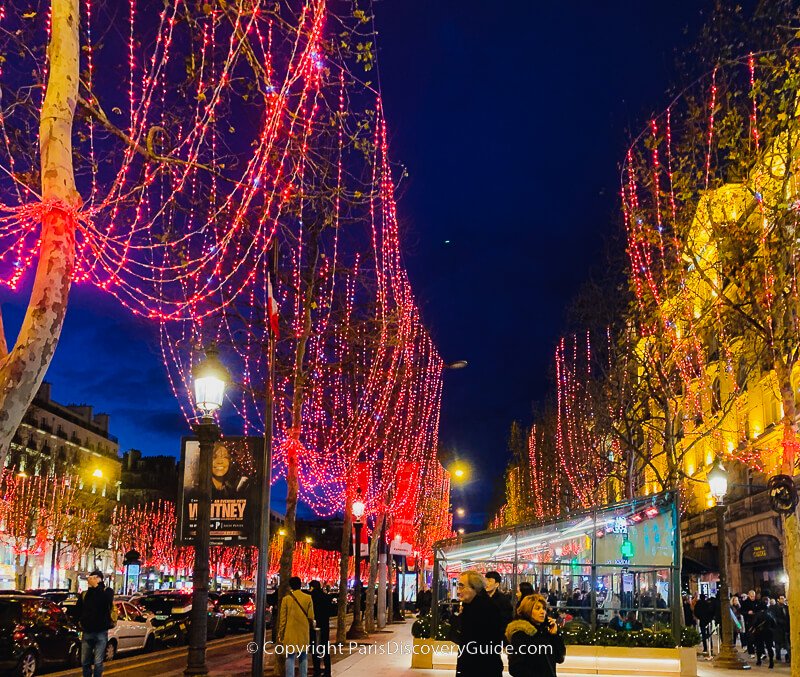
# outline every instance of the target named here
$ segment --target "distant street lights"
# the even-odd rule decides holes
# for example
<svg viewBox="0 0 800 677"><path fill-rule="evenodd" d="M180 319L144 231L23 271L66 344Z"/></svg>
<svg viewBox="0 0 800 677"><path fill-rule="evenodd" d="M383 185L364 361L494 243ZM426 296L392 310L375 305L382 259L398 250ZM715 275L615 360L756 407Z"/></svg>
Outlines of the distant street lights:
<svg viewBox="0 0 800 677"><path fill-rule="evenodd" d="M354 596L354 616L351 626L346 634L346 638L352 640L363 639L369 637L364 629L361 617L361 606L362 586L360 572L360 560L362 520L365 510L365 505L362 499L362 493L360 488L358 488L356 498L352 505L352 514L354 519L355 537L355 573Z"/></svg>
<svg viewBox="0 0 800 677"><path fill-rule="evenodd" d="M461 518L465 517L466 513L466 510L462 507L458 507L456 510L456 515Z"/></svg>
<svg viewBox="0 0 800 677"><path fill-rule="evenodd" d="M719 654L715 660L715 665L720 668L741 670L750 668L749 664L742 662L733 644L732 618L729 612L730 596L728 585L728 573L727 548L725 530L725 518L726 506L724 502L728 487L727 472L719 460L707 476L710 491L716 500L716 510L718 553L720 576L717 594L721 612L721 630Z"/></svg>
<svg viewBox="0 0 800 677"><path fill-rule="evenodd" d="M187 665L183 675L207 675L206 654L208 607L211 482L211 462L214 444L219 437L219 429L212 416L222 405L226 386L229 379L229 374L218 358L217 349L212 345L206 351L205 358L194 367L193 374L196 406L202 413L201 419L194 427L200 448L198 506L195 539L195 551L193 571L193 589Z"/></svg>
<svg viewBox="0 0 800 677"><path fill-rule="evenodd" d="M444 369L459 370L467 367L469 363L465 360L459 360L454 362L444 365Z"/></svg>

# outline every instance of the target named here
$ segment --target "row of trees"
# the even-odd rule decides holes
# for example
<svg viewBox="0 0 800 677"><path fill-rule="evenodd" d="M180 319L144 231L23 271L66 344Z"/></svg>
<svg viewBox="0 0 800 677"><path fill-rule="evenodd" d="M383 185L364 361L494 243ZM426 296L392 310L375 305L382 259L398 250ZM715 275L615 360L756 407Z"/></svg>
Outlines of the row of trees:
<svg viewBox="0 0 800 677"><path fill-rule="evenodd" d="M14 554L18 589L30 587L29 570L33 562L39 560L49 568L51 585L55 584L57 569L76 569L90 550L101 538L100 514L92 499L78 490L79 479L71 476L39 475L29 476L6 467L0 474L0 536Z"/></svg>
<svg viewBox="0 0 800 677"><path fill-rule="evenodd" d="M0 352L0 375L8 386L0 394L0 461L51 360L62 324L73 279L114 295L127 308L159 324L165 366L187 421L192 421L191 366L204 345L215 340L238 385L231 399L244 434L265 430L265 392L273 392L276 472L288 482L286 530L280 567L283 594L293 566L296 506L302 499L320 514L344 514L346 533L357 488L364 492L370 527L379 534L386 521L415 522L421 484L438 494L446 479L440 472L423 473L436 450L442 361L425 330L401 260L395 189L397 175L389 158L387 124L373 78L375 51L371 17L357 4L306 0L265 5L257 0L205 4L130 2L124 14L105 6L79 6L78 0L52 0L50 13L32 14L25 3L6 3L1 10L0 85L16 96L2 96L0 113L0 280L14 290L23 284L26 271L36 269L28 312L12 350ZM128 38L121 44L103 40L109 29ZM410 470L417 481L403 482Z"/></svg>
<svg viewBox="0 0 800 677"><path fill-rule="evenodd" d="M509 444L513 461L507 473L507 504L497 521L524 520L668 489L680 489L686 511L706 509L705 472L717 458L760 474L798 474L798 362L800 358L800 237L800 190L797 179L800 168L800 56L791 42L784 46L780 26L791 25L796 9L768 26L762 14L754 34L754 50L762 43L768 50L718 62L713 70L675 98L666 111L654 117L628 150L621 174L621 191L628 257L624 278L609 302L596 295L586 306L605 311L590 331L564 338L555 349L555 400L530 430L512 427ZM784 517L785 565L790 581L800 581L800 523L796 513ZM800 595L790 595L792 620L800 621ZM541 484L542 470L562 476L561 484ZM781 434L763 435L770 423L776 423ZM775 401L775 415L756 408ZM792 669L800 671L798 657Z"/></svg>

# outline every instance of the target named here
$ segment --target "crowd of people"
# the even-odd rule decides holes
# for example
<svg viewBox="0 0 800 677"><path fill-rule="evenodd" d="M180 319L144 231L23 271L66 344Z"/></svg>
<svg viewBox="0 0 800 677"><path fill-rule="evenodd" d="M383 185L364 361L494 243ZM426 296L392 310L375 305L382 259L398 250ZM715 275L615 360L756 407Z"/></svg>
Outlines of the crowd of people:
<svg viewBox="0 0 800 677"><path fill-rule="evenodd" d="M768 659L770 668L774 668L774 662L784 659L786 663L790 663L789 624L789 612L786 598L782 594L774 599L751 590L746 594L736 594L730 598L728 608L733 628L733 645L739 644L758 665ZM713 649L711 645L714 628L720 626L722 609L718 598L699 594L691 597L684 595L683 600L684 620L687 625L699 627L703 643L703 651L710 655Z"/></svg>
<svg viewBox="0 0 800 677"><path fill-rule="evenodd" d="M470 570L462 573L457 581L457 594L462 608L451 620L451 638L459 647L456 670L457 677L499 677L503 674L502 652L507 653L509 673L514 677L556 677L556 665L565 661L566 649L557 619L550 610L546 597L522 586L515 600L500 589L501 575L494 571L483 574Z"/></svg>

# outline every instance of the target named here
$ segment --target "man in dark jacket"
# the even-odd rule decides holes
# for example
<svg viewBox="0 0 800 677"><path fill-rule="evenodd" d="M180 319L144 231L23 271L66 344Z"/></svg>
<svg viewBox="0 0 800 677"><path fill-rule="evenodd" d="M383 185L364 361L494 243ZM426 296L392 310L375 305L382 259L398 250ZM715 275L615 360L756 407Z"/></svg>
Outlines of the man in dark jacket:
<svg viewBox="0 0 800 677"><path fill-rule="evenodd" d="M763 607L763 602L757 598L755 590L750 590L745 598L741 603L741 608L744 619L747 636L748 653L751 658L756 658L755 642L752 628L756 615Z"/></svg>
<svg viewBox="0 0 800 677"><path fill-rule="evenodd" d="M432 603L432 591L424 582L422 585L422 589L419 593L417 599L417 608L419 616L425 616L431 611Z"/></svg>
<svg viewBox="0 0 800 677"><path fill-rule="evenodd" d="M486 592L484 578L479 572L471 570L461 574L457 586L457 593L462 605L462 611L454 619L451 631L451 638L459 645L459 653L456 666L456 677L501 677L503 671L502 654L505 627L500 616L500 612Z"/></svg>
<svg viewBox="0 0 800 677"><path fill-rule="evenodd" d="M83 677L101 677L103 672L105 652L108 639L108 631L113 625L111 615L113 604L113 590L106 588L103 581L103 572L94 569L87 577L89 588L79 596L75 610L75 616L78 621L82 631L81 658Z"/></svg>
<svg viewBox="0 0 800 677"><path fill-rule="evenodd" d="M498 609L504 627L513 620L514 612L514 608L509 597L502 593L500 589L501 575L496 571L490 571L485 574L485 588L487 593L492 601Z"/></svg>
<svg viewBox="0 0 800 677"><path fill-rule="evenodd" d="M710 625L714 618L715 613L714 602L707 599L705 593L701 593L699 598L694 607L694 614L697 619L699 624L703 647L703 652L711 656L711 648L709 644L711 638Z"/></svg>
<svg viewBox="0 0 800 677"><path fill-rule="evenodd" d="M330 618L332 610L329 596L322 591L321 585L318 580L312 580L309 584L314 611L314 617L316 621L316 625L319 630L317 642L312 632L311 643L311 651L314 674L315 676L322 675L326 677L331 677L331 660L329 647L330 633ZM324 671L320 672L321 658L324 665Z"/></svg>
<svg viewBox="0 0 800 677"><path fill-rule="evenodd" d="M781 652L784 648L786 652L785 663L791 663L790 656L789 631L790 627L789 612L785 596L782 595L778 597L777 603L769 608L775 620L774 636L776 660L780 661Z"/></svg>

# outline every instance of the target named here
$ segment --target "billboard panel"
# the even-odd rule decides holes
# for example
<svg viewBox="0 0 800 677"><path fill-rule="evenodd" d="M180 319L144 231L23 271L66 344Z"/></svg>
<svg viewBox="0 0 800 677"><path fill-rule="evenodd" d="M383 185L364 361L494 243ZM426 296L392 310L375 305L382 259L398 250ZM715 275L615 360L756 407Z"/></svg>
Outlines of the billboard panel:
<svg viewBox="0 0 800 677"><path fill-rule="evenodd" d="M258 517L261 507L259 491L262 453L264 440L260 437L226 437L215 443L211 459L207 461L211 466L211 519L210 544L231 546L242 545L256 545L258 533ZM182 466L179 540L181 544L192 544L195 538L199 488L200 444L195 438L183 438L181 451Z"/></svg>

